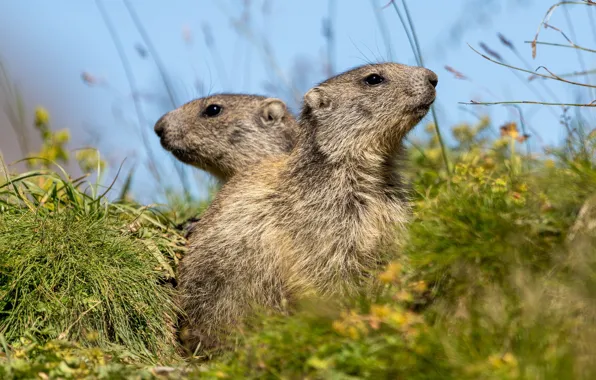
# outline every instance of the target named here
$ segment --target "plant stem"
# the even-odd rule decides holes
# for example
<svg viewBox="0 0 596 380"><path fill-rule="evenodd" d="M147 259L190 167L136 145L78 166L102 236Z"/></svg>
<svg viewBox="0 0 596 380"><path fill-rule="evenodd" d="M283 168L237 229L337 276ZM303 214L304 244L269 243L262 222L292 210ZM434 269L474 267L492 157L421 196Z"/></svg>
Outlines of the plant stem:
<svg viewBox="0 0 596 380"><path fill-rule="evenodd" d="M550 76L527 70L498 61L491 58L481 53L468 44L469 47L476 53L488 60L499 65L510 68L515 70L524 72L529 73L535 76L556 80L566 83L584 87L592 88L596 88L596 86L588 84L578 82L570 81L564 79L559 76L556 76L551 72L547 69L545 67L541 66L543 68L551 74Z"/></svg>
<svg viewBox="0 0 596 380"><path fill-rule="evenodd" d="M405 0L402 0L402 2L411 31L415 45L417 55L421 66L424 66L423 58L421 52L419 41L417 35L415 31L414 24L411 17Z"/></svg>
<svg viewBox="0 0 596 380"><path fill-rule="evenodd" d="M328 22L327 26L328 30L327 51L327 67L328 75L331 76L335 74L335 40L334 19L336 7L336 0L328 0Z"/></svg>
<svg viewBox="0 0 596 380"><path fill-rule="evenodd" d="M376 0L371 0L370 3L373 9L374 14L385 45L386 54L389 61L393 61L393 57L390 40L389 31L381 13L377 6Z"/></svg>
<svg viewBox="0 0 596 380"><path fill-rule="evenodd" d="M418 55L416 50L415 49L415 45L412 36L398 7L394 0L392 0L391 3L398 16L408 39L409 44L411 47L413 51L414 55L416 61L419 66L423 66L422 65L419 59L419 55Z"/></svg>
<svg viewBox="0 0 596 380"><path fill-rule="evenodd" d="M165 87L173 110L178 106L178 102L176 98L175 93L171 81L168 76L165 67L157 50L153 44L144 26L134 8L129 0L122 0L127 9L148 50L152 56ZM183 164L177 160L173 160L174 167L183 186L185 193L189 193L190 184L186 175Z"/></svg>
<svg viewBox="0 0 596 380"><path fill-rule="evenodd" d="M460 102L457 104L472 105L487 105L487 106L491 105L514 104L528 104L541 105L554 106L575 107L596 107L596 103L589 103L585 104L577 103L551 103L547 102L525 101L511 101L489 102L480 102L472 101L470 102Z"/></svg>
<svg viewBox="0 0 596 380"><path fill-rule="evenodd" d="M152 165L156 166L158 162L155 158L149 142L145 133L145 126L147 125L147 121L138 98L135 94L139 93L138 89L131 65L126 56L124 48L114 27L101 0L96 0L96 5L106 26L111 36L113 42L122 64L128 84L133 95L133 102L141 131L141 136L151 158ZM159 170L155 167L154 172L159 183L162 182L159 174Z"/></svg>
<svg viewBox="0 0 596 380"><path fill-rule="evenodd" d="M517 105L510 105L512 106L509 106L514 108L518 111L519 115L520 123L522 130L523 136L527 135L526 127L523 115L521 108ZM528 159L531 155L530 139L526 139L525 142L526 149L526 153L528 157Z"/></svg>
<svg viewBox="0 0 596 380"><path fill-rule="evenodd" d="M15 101L14 106L9 100L7 103L6 113L10 123L17 137L17 141L23 157L31 153L30 146L29 129L26 122L25 109L21 94L17 86L10 82L7 71L0 60L0 73L3 75L0 84L9 99Z"/></svg>
<svg viewBox="0 0 596 380"><path fill-rule="evenodd" d="M127 9L137 29L154 60L169 97L173 109L177 107L177 103L174 91L170 81L167 76L165 67L147 32L134 9L129 1L130 0L122 0Z"/></svg>
<svg viewBox="0 0 596 380"><path fill-rule="evenodd" d="M581 50L593 53L596 53L596 50L591 49L587 48L577 45L569 45L557 43L545 42L540 41L536 41L535 44L542 45L554 46L559 47L572 48ZM531 44L535 42L531 41L524 41L524 43L526 43Z"/></svg>
<svg viewBox="0 0 596 380"><path fill-rule="evenodd" d="M419 66L424 67L424 64L417 35L405 0L402 0L409 27L411 31L411 36L409 33L406 25L397 5L394 0L392 1L393 6L405 30L415 57ZM441 148L441 151L445 166L448 176L451 177L451 168L445 144L441 133L435 108L434 104L431 108L431 112L437 137Z"/></svg>

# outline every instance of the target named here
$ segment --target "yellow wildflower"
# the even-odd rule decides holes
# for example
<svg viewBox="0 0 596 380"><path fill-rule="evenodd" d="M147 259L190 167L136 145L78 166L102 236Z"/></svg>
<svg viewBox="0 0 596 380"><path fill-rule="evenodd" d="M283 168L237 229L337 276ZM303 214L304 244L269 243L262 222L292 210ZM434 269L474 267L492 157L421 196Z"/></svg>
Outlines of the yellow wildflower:
<svg viewBox="0 0 596 380"><path fill-rule="evenodd" d="M87 340L91 342L92 342L96 341L99 337L99 333L96 331L92 331L86 334L86 336Z"/></svg>
<svg viewBox="0 0 596 380"><path fill-rule="evenodd" d="M68 142L70 139L70 133L68 129L64 129L57 131L54 135L55 141L56 143L61 144Z"/></svg>
<svg viewBox="0 0 596 380"><path fill-rule="evenodd" d="M495 368L499 368L503 367L503 363L501 359L500 355L492 354L494 355L489 356L488 360L491 365Z"/></svg>
<svg viewBox="0 0 596 380"><path fill-rule="evenodd" d="M426 282L421 280L411 284L411 287L415 292L420 293L424 293L428 288Z"/></svg>
<svg viewBox="0 0 596 380"><path fill-rule="evenodd" d="M501 193L505 192L507 187L507 183L504 179L500 178L498 178L493 181L493 183L491 189L493 193Z"/></svg>
<svg viewBox="0 0 596 380"><path fill-rule="evenodd" d="M512 122L513 123L508 123L500 127L501 135L503 137L508 136L512 138L517 138L519 134L516 123Z"/></svg>
<svg viewBox="0 0 596 380"><path fill-rule="evenodd" d="M400 326L404 325L407 321L407 319L404 313L400 311L396 311L392 313L391 313L389 317L388 316L388 321L395 325Z"/></svg>
<svg viewBox="0 0 596 380"><path fill-rule="evenodd" d="M45 125L49 124L49 113L45 108L41 107L37 107L35 111L35 126L39 127Z"/></svg>
<svg viewBox="0 0 596 380"><path fill-rule="evenodd" d="M435 132L435 124L433 123L428 123L424 128L425 132L430 134Z"/></svg>
<svg viewBox="0 0 596 380"><path fill-rule="evenodd" d="M379 280L385 283L391 283L397 280L402 271L402 265L396 262L391 262L387 267L385 271L378 276Z"/></svg>
<svg viewBox="0 0 596 380"><path fill-rule="evenodd" d="M406 302L411 302L413 299L412 295L408 292L405 290L401 290L395 295L395 299L399 301Z"/></svg>
<svg viewBox="0 0 596 380"><path fill-rule="evenodd" d="M462 176L466 174L468 169L468 166L463 164L457 164L455 167L455 173Z"/></svg>
<svg viewBox="0 0 596 380"><path fill-rule="evenodd" d="M390 306L386 305L371 305L370 312L370 314L380 318L384 318L388 316L391 312Z"/></svg>
<svg viewBox="0 0 596 380"><path fill-rule="evenodd" d="M502 359L504 363L514 366L517 366L518 363L517 360L514 355L508 352L503 355Z"/></svg>

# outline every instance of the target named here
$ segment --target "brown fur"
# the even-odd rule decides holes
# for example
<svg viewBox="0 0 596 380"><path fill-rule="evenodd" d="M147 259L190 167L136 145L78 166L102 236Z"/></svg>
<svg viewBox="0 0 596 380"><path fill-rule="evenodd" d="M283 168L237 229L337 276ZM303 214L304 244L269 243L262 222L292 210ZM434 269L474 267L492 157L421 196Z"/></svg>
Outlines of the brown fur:
<svg viewBox="0 0 596 380"><path fill-rule="evenodd" d="M237 173L241 173L265 158L288 154L295 144L297 137L297 123L283 102L278 99L254 95L232 94L220 94L193 100L161 117L154 127L163 147L174 154L178 159L208 172L224 183ZM221 112L212 118L204 112L211 105L221 106Z"/></svg>
<svg viewBox="0 0 596 380"><path fill-rule="evenodd" d="M427 112L435 97L436 75L427 69L387 63L359 67L328 80L306 93L300 121L300 135L296 147L290 155L263 162L242 175L234 177L221 190L191 234L189 252L181 262L179 276L182 308L188 316L185 340L188 346L215 347L219 341L219 336L238 324L257 306L284 312L287 301L311 292L320 295L336 295L358 291L370 272L386 259L382 252L388 252L399 239L397 227L406 223L409 213L402 180L397 167L404 137ZM384 76L384 82L374 86L367 85L363 79L374 73Z"/></svg>

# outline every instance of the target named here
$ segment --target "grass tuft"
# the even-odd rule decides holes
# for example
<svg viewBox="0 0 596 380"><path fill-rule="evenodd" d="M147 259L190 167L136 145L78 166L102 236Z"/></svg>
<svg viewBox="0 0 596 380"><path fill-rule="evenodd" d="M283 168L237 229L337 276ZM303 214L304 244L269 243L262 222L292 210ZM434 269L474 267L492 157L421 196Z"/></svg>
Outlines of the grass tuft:
<svg viewBox="0 0 596 380"><path fill-rule="evenodd" d="M174 277L176 263L182 254L184 239L168 226L167 219L146 207L141 208L132 204L110 204L102 195L95 197L80 190L84 182L64 178L54 172L33 171L9 178L0 188L0 333L11 346L24 337L29 341L42 343L55 339L76 342L83 347L97 347L107 350L122 350L138 360L156 362L176 358L175 324L177 311L172 300L173 288L163 283Z"/></svg>

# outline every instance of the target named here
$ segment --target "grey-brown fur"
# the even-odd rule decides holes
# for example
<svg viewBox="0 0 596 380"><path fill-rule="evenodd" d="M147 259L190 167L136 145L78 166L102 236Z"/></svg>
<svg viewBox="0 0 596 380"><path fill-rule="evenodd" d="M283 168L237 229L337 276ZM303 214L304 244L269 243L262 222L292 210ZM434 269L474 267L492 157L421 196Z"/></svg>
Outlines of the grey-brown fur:
<svg viewBox="0 0 596 380"><path fill-rule="evenodd" d="M283 102L278 99L254 95L232 94L219 94L191 101L174 110L167 113L159 119L154 128L164 148L172 153L181 161L207 171L224 183L236 173L241 173L265 158L289 153L297 140L297 123ZM221 112L214 116L207 116L206 111L211 104L221 106Z"/></svg>
<svg viewBox="0 0 596 380"><path fill-rule="evenodd" d="M325 81L305 94L300 121L300 136L295 149L287 156L265 161L243 174L232 178L220 191L191 234L189 252L181 262L179 274L182 307L188 316L186 333L182 336L188 346L212 347L218 344L218 336L241 322L257 306L284 312L286 303L308 293L330 295L350 293L358 290L370 272L385 260L383 253L393 248L394 243L399 242L398 227L407 222L409 211L397 165L402 149L402 139L426 114L435 97L436 74L426 69L388 63L360 67ZM367 85L363 79L374 73L384 76L384 82L374 86Z"/></svg>

